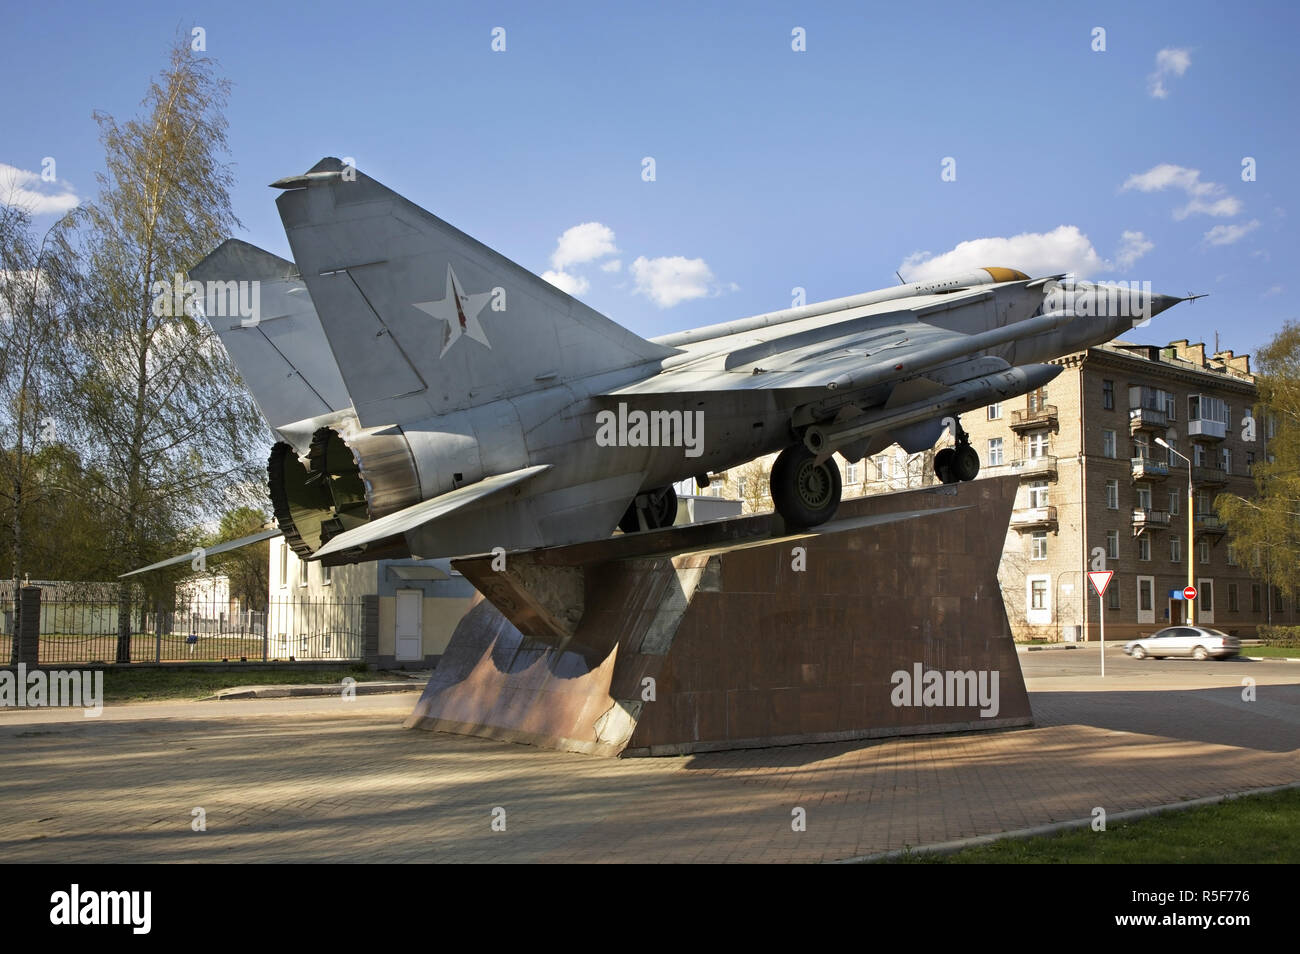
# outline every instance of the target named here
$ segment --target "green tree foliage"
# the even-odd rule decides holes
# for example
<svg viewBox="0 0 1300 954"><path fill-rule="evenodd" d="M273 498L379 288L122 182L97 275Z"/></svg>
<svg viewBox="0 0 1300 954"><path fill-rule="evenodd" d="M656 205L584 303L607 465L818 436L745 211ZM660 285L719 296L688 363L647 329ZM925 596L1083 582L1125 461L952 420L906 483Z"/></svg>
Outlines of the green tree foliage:
<svg viewBox="0 0 1300 954"><path fill-rule="evenodd" d="M1287 323L1269 344L1256 355L1260 400L1255 410L1257 446L1261 447L1252 470L1256 485L1256 494L1251 500L1234 494L1221 494L1216 500L1216 510L1226 523L1231 543L1239 558L1257 578L1294 595L1300 588L1300 324Z"/></svg>
<svg viewBox="0 0 1300 954"><path fill-rule="evenodd" d="M261 608L267 603L269 588L269 556L270 540L255 544L209 558L208 569L213 572L224 574L230 579L230 595L239 601L244 608ZM245 506L232 509L223 516L212 544L230 541L251 535L266 528L267 518L263 512L255 508Z"/></svg>
<svg viewBox="0 0 1300 954"><path fill-rule="evenodd" d="M209 325L175 302L169 290L183 284L185 272L238 226L227 193L233 177L225 161L227 82L216 77L212 61L193 51L183 36L172 47L167 66L151 85L139 116L124 122L96 113L106 166L96 200L80 210L76 253L80 275L77 307L69 309L61 367L67 379L75 434L108 491L103 500L112 529L114 568L118 573L169 556L188 528L234 504L257 470L245 453L265 438L261 420ZM118 659L124 662L129 642L124 611ZM145 584L162 586L165 579L155 575Z"/></svg>

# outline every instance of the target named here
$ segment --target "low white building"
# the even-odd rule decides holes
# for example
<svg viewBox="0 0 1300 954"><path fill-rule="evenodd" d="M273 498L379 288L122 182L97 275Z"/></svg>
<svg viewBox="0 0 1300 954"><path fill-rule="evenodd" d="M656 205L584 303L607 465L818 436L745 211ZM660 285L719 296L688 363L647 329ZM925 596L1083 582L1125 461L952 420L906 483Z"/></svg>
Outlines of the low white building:
<svg viewBox="0 0 1300 954"><path fill-rule="evenodd" d="M363 653L350 641L361 639L362 597L375 596L378 602L378 665L382 668L424 668L434 666L443 653L457 624L467 611L475 591L471 584L450 567L450 560L383 560L333 567L299 559L284 540L271 541L267 629L270 658L359 658Z"/></svg>

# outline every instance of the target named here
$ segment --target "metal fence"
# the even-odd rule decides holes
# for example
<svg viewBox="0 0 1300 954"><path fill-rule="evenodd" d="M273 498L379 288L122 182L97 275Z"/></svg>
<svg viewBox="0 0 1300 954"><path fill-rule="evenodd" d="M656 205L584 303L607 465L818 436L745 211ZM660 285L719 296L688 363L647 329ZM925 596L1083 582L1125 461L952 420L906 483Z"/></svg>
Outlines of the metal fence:
<svg viewBox="0 0 1300 954"><path fill-rule="evenodd" d="M119 622L124 612L128 618L130 662L194 662L362 660L364 652L364 615L362 599L280 598L254 610L241 607L237 601L197 601L192 599L167 610L138 598L126 601L44 597L40 600L39 664L114 662L118 660ZM11 656L13 627L8 626L0 637L0 661L7 662Z"/></svg>

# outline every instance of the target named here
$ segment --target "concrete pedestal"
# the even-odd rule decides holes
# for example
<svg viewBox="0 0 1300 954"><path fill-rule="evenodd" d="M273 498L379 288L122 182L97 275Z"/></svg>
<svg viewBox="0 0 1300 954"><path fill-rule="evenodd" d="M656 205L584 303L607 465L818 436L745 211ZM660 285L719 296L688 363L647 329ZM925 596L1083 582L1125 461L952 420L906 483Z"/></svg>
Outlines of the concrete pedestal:
<svg viewBox="0 0 1300 954"><path fill-rule="evenodd" d="M775 516L738 518L506 556L504 568L489 555L453 561L483 595L460 623L407 726L505 739L600 755L656 755L896 735L988 729L1031 724L1031 713L996 576L1017 482L1007 477L843 501L835 520L808 533L773 536Z"/></svg>

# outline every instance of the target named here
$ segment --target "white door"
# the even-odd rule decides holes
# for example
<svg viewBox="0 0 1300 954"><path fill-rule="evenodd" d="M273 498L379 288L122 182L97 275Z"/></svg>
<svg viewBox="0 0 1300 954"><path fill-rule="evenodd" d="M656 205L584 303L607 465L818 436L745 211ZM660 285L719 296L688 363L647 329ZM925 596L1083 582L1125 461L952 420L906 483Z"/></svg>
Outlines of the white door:
<svg viewBox="0 0 1300 954"><path fill-rule="evenodd" d="M1154 624L1154 578L1149 576L1138 576L1137 581L1137 624Z"/></svg>
<svg viewBox="0 0 1300 954"><path fill-rule="evenodd" d="M416 661L424 659L421 649L422 637L422 590L396 590L396 661Z"/></svg>

